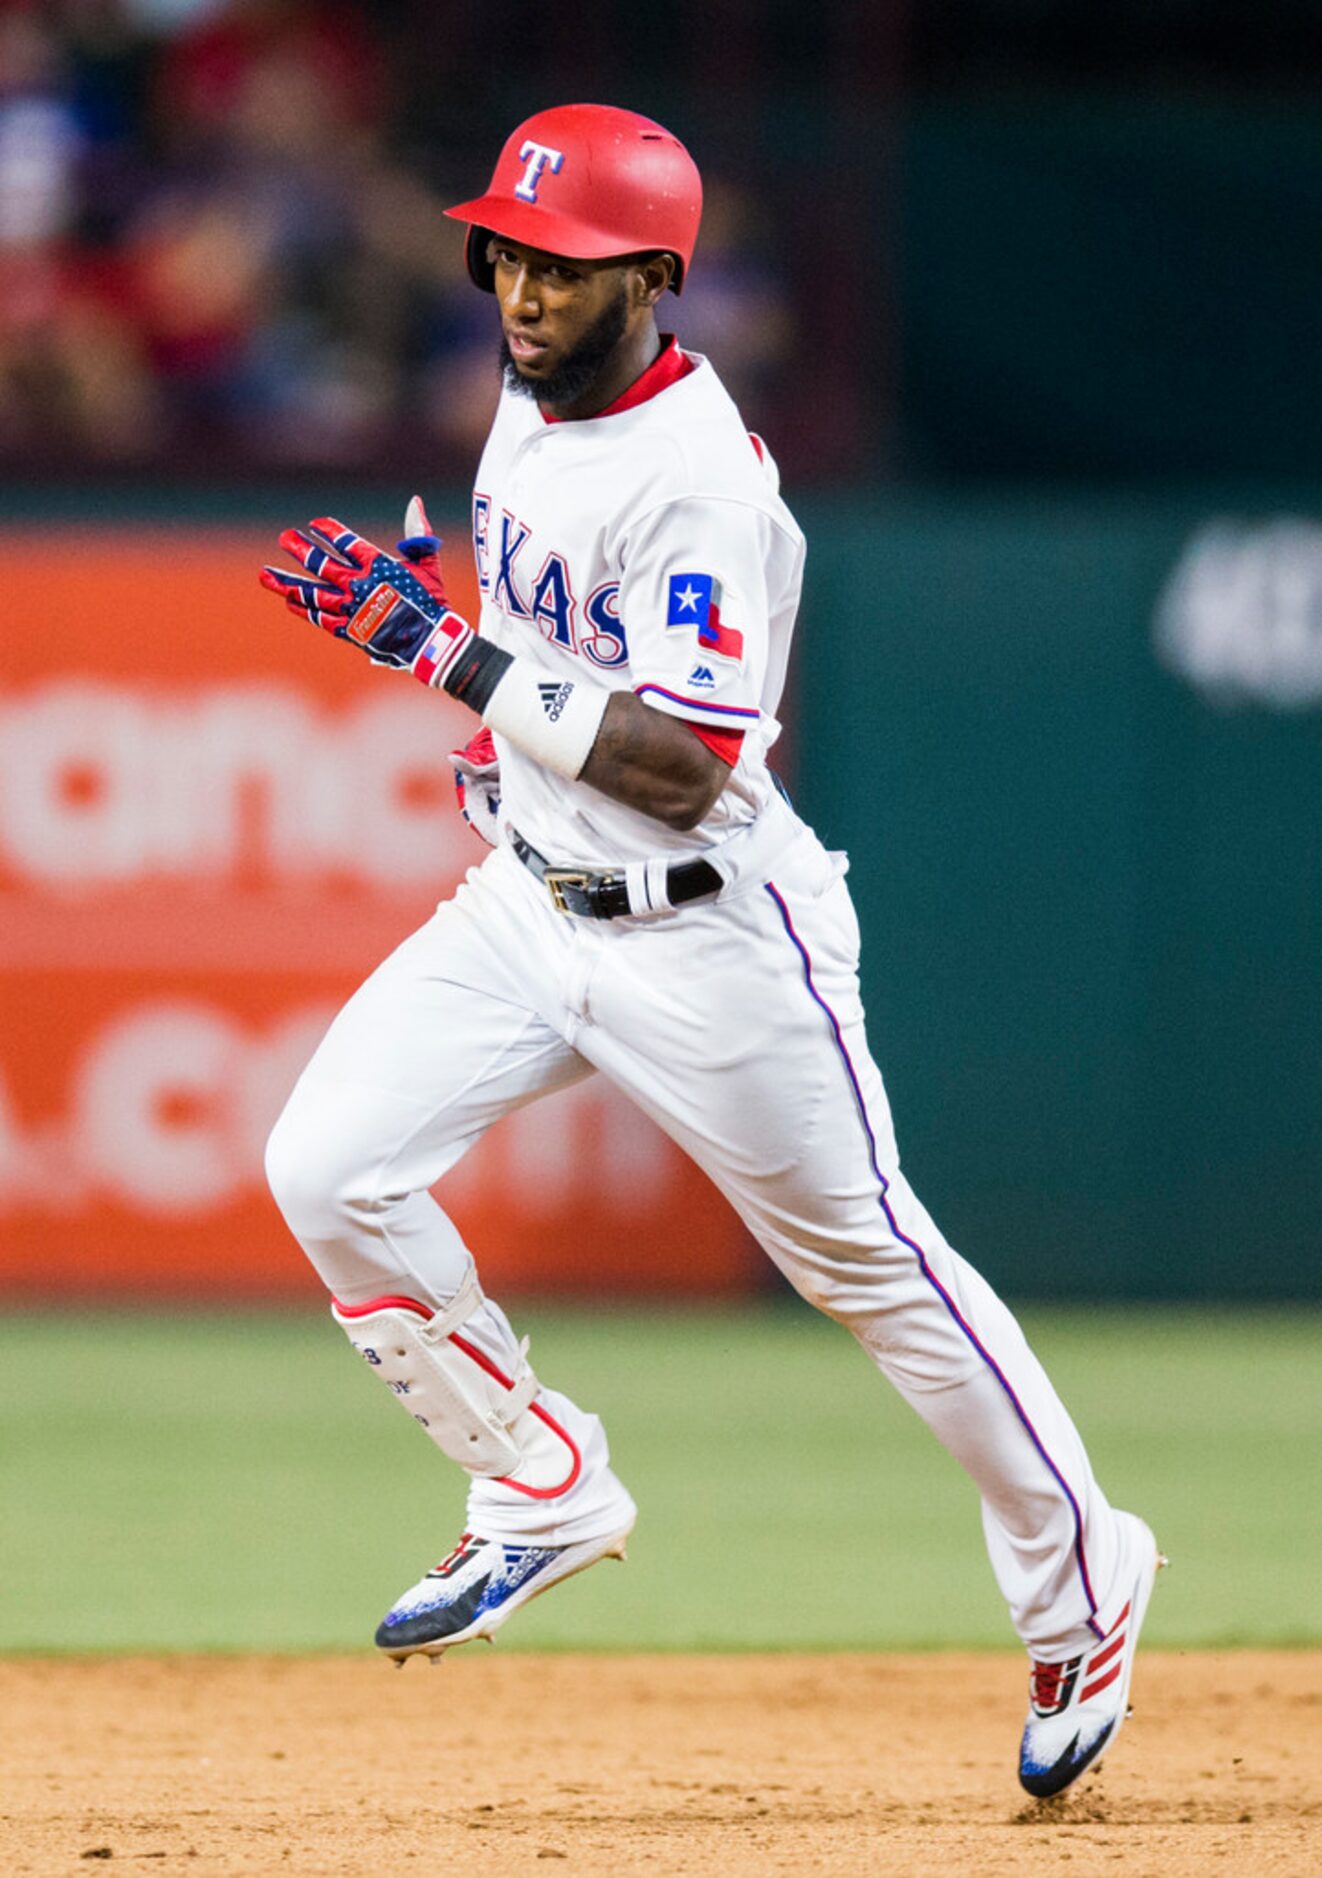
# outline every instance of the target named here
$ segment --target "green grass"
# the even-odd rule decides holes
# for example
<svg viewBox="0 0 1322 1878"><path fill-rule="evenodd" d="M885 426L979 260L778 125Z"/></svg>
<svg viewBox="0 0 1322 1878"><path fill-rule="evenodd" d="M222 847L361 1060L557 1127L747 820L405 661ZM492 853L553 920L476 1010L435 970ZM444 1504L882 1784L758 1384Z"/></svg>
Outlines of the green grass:
<svg viewBox="0 0 1322 1878"><path fill-rule="evenodd" d="M136 1316L92 1310L0 1317L0 1650L259 1649L290 1651L362 1647L391 1596L449 1547L462 1522L462 1483L316 1310L293 1314ZM796 1304L704 1312L582 1312L526 1305L515 1316L533 1334L537 1370L607 1417L615 1461L643 1508L628 1567L605 1566L536 1603L518 1620L519 1647L613 1649L986 1647L1013 1642L985 1559L974 1490L843 1333ZM1097 1470L1116 1502L1143 1510L1175 1562L1152 1606L1150 1640L1171 1647L1322 1640L1322 1316L1144 1312L1026 1313L1026 1327L1087 1437Z"/></svg>

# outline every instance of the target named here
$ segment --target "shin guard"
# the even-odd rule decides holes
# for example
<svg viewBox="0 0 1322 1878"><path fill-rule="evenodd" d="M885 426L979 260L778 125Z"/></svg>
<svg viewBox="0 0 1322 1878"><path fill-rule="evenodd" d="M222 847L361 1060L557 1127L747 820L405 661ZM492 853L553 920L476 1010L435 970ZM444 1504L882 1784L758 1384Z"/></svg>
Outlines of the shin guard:
<svg viewBox="0 0 1322 1878"><path fill-rule="evenodd" d="M550 1499L568 1491L580 1476L581 1456L569 1434L536 1400L539 1384L526 1358L527 1340L520 1346L515 1374L507 1374L460 1330L484 1302L476 1277L471 1273L453 1300L439 1309L407 1296L386 1296L357 1306L332 1302L332 1313L360 1354L441 1450L471 1474L490 1478L533 1499Z"/></svg>

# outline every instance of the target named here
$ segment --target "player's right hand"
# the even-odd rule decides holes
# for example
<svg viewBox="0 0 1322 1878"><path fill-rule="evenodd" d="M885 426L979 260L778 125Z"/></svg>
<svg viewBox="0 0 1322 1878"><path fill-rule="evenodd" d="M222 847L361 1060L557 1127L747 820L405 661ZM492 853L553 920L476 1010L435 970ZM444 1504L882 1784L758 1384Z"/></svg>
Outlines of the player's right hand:
<svg viewBox="0 0 1322 1878"><path fill-rule="evenodd" d="M491 731L484 725L465 747L449 752L454 771L457 802L463 818L482 840L493 847L498 845L500 796L499 761Z"/></svg>
<svg viewBox="0 0 1322 1878"><path fill-rule="evenodd" d="M284 598L289 609L330 633L362 647L373 660L408 670L424 684L439 688L454 663L474 638L473 629L446 602L435 552L430 557L435 566L411 566L391 556L332 518L325 517L309 522L306 532L290 528L280 535L280 545L306 571L302 576L268 565L258 575L262 586Z"/></svg>

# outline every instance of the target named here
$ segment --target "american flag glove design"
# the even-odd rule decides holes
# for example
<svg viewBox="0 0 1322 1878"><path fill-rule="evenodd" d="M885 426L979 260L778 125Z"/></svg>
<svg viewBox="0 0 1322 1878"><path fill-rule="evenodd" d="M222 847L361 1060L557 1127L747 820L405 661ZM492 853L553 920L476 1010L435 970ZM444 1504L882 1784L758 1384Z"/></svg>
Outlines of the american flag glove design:
<svg viewBox="0 0 1322 1878"><path fill-rule="evenodd" d="M299 574L266 565L259 574L261 585L285 599L288 608L334 636L358 645L376 662L408 670L422 683L439 688L457 658L476 636L468 623L448 606L440 576L438 539L431 533L421 503L415 498L409 507L410 537L399 545L407 560L398 560L329 516L315 519L304 530L286 529L278 543L305 571Z"/></svg>

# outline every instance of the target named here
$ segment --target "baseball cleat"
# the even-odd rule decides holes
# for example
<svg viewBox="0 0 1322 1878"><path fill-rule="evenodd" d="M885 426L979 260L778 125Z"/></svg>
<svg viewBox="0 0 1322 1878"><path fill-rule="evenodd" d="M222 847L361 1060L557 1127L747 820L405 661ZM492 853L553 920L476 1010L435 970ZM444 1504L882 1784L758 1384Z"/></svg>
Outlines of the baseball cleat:
<svg viewBox="0 0 1322 1878"><path fill-rule="evenodd" d="M1119 1513L1125 1532L1125 1564L1129 1593L1123 1609L1108 1634L1088 1653L1063 1662L1031 1662L1030 1710L1021 1742L1019 1777L1022 1788L1037 1798L1061 1795L1115 1741L1128 1711L1128 1698L1139 1634L1158 1569L1166 1564L1148 1527L1133 1514Z"/></svg>
<svg viewBox="0 0 1322 1878"><path fill-rule="evenodd" d="M558 1547L525 1545L465 1533L451 1554L399 1598L376 1630L375 1645L400 1665L412 1654L437 1658L449 1648L479 1638L490 1639L515 1611L551 1586L607 1557L625 1558L630 1527L609 1537Z"/></svg>

